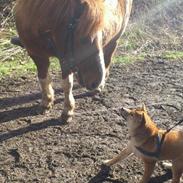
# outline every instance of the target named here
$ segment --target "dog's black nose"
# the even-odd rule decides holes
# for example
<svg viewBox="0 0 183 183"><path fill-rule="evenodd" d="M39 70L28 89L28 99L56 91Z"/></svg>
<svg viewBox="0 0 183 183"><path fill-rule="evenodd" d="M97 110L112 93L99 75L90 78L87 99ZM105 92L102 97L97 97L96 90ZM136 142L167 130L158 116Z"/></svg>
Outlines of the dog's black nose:
<svg viewBox="0 0 183 183"><path fill-rule="evenodd" d="M126 120L130 112L130 109L124 108L125 107L121 108L121 113L122 117Z"/></svg>

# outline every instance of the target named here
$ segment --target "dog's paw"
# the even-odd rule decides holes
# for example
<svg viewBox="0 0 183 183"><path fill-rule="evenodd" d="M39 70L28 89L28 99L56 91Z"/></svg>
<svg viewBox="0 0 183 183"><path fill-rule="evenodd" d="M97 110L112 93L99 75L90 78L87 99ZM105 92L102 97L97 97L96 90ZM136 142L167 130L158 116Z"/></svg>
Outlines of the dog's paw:
<svg viewBox="0 0 183 183"><path fill-rule="evenodd" d="M103 165L111 167L109 166L111 166L110 161L111 160L105 160L101 163L103 163Z"/></svg>

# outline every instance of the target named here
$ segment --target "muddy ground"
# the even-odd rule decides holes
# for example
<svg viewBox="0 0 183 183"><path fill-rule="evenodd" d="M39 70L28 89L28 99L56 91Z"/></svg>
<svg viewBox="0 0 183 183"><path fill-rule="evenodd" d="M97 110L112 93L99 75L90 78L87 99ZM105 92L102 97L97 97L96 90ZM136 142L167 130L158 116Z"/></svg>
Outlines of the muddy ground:
<svg viewBox="0 0 183 183"><path fill-rule="evenodd" d="M142 164L140 160L133 156L113 167L109 173L107 169L101 169L102 161L112 157L119 152L121 148L125 147L128 139L126 123L120 114L119 108L123 106L128 107L140 106L144 101L147 106L152 118L157 122L158 126L165 128L169 127L179 120L183 115L183 63L181 60L177 61L168 61L155 58L144 62L137 62L133 64L125 65L115 64L111 70L111 74L102 93L92 97L88 95L85 90L80 88L76 82L74 92L76 100L76 115L70 124L64 124L59 119L63 106L63 95L61 87L61 81L59 73L53 72L53 83L56 90L56 100L54 108L47 115L39 115L39 109L40 95L39 88L35 76L26 76L19 78L7 78L0 81L0 182L13 183L73 183L135 183L139 182L143 172ZM171 176L171 172L159 163L156 168L150 183L170 182Z"/></svg>

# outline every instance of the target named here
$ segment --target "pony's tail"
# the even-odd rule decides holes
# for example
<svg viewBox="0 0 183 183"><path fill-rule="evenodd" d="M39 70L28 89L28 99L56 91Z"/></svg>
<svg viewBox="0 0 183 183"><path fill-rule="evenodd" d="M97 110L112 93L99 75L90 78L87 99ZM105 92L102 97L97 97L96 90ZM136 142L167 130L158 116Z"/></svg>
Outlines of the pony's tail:
<svg viewBox="0 0 183 183"><path fill-rule="evenodd" d="M84 6L82 15L81 15L79 23L77 27L77 32L79 35L86 36L92 36L99 30L103 28L104 22L104 4L103 0L81 0L82 5Z"/></svg>
<svg viewBox="0 0 183 183"><path fill-rule="evenodd" d="M16 37L12 37L10 41L12 45L13 44L17 46L21 46L20 47L24 48L24 45L21 43L20 38L15 36Z"/></svg>

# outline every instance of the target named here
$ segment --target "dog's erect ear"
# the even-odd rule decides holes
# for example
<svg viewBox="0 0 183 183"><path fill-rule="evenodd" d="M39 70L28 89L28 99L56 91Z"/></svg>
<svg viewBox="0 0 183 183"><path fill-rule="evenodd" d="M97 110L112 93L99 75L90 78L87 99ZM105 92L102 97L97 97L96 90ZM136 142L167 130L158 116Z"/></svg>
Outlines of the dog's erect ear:
<svg viewBox="0 0 183 183"><path fill-rule="evenodd" d="M142 116L142 123L145 124L146 124L147 118L146 117L146 113L143 113Z"/></svg>
<svg viewBox="0 0 183 183"><path fill-rule="evenodd" d="M143 111L147 113L147 109L144 103L143 102L142 109Z"/></svg>

